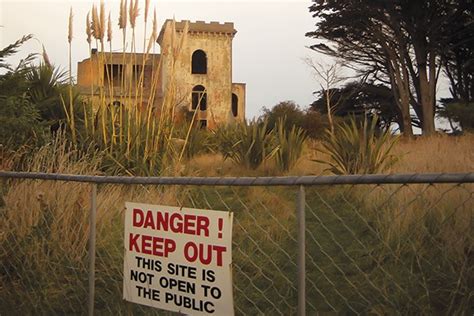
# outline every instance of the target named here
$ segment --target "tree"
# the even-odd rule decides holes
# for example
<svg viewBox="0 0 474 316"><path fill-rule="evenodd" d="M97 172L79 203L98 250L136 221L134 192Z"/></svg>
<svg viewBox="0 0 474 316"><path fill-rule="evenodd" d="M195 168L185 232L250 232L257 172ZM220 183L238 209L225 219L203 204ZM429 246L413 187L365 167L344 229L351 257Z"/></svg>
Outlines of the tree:
<svg viewBox="0 0 474 316"><path fill-rule="evenodd" d="M45 132L44 125L39 121L40 116L38 111L34 105L29 100L27 96L23 94L18 96L14 95L9 96L1 95L0 98L0 144L12 150L14 150L24 145L35 145L43 141Z"/></svg>
<svg viewBox="0 0 474 316"><path fill-rule="evenodd" d="M69 83L69 79L66 72L63 72L58 68L48 63L40 63L40 65L31 68L25 73L28 84L28 94L32 103L40 110L41 119L51 125L58 125L58 123L66 122L67 116L65 106L69 107L69 95L72 94L72 100L75 110L73 112L77 119L83 119L83 109L79 106L80 100L79 95L74 89L70 89Z"/></svg>
<svg viewBox="0 0 474 316"><path fill-rule="evenodd" d="M267 121L267 125L269 130L273 130L277 124L280 119L284 119L285 127L286 130L291 130L292 126L295 125L299 127L303 127L304 117L304 113L297 104L293 101L281 101L270 109L265 107L262 108L263 114L260 119L262 121Z"/></svg>
<svg viewBox="0 0 474 316"><path fill-rule="evenodd" d="M438 113L449 120L453 131L456 133L457 129L453 122L454 121L458 122L462 130L470 129L474 129L474 36L474 24L473 9L469 10L464 10L459 18L453 21L450 27L453 31L445 50L442 53L441 57L443 64L445 74L449 81L450 85L451 98L441 99L442 107L439 108Z"/></svg>
<svg viewBox="0 0 474 316"><path fill-rule="evenodd" d="M326 115L312 109L304 110L299 107L294 101L284 101L279 103L270 109L265 107L263 109L263 113L259 120L261 122L267 122L268 130L275 130L278 122L282 119L284 129L289 132L293 129L294 126L302 128L308 137L315 138L319 138L323 136L324 132L328 127L328 120Z"/></svg>
<svg viewBox="0 0 474 316"><path fill-rule="evenodd" d="M24 36L20 39L4 48L0 52L0 69L5 69L9 71L19 70L22 69L31 62L35 55L30 53L25 59L21 60L17 67L14 69L6 62L6 58L17 53L20 46L32 38L31 34Z"/></svg>
<svg viewBox="0 0 474 316"><path fill-rule="evenodd" d="M311 67L319 82L321 90L320 93L324 95L325 106L331 133L334 133L334 128L333 113L334 111L342 100L341 98L335 98L336 88L337 84L338 85L345 80L341 75L341 66L338 62L328 65L324 65L320 62L316 62L310 59L306 59L306 63Z"/></svg>
<svg viewBox="0 0 474 316"><path fill-rule="evenodd" d="M314 3L309 9L317 20L315 31L307 33L307 36L328 41L328 44L321 42L311 46L315 50L344 59L362 75L374 82L379 82L389 84L402 117L400 129L407 135L412 135L410 111L411 105L421 122L423 134L429 135L434 132L434 113L436 97L436 87L440 69L440 55L449 37L449 26L467 7L467 1L439 0L428 1L424 0L383 0L377 1L361 0L321 0Z"/></svg>
<svg viewBox="0 0 474 316"><path fill-rule="evenodd" d="M25 36L0 51L0 67L7 70L5 74L0 75L0 120L2 125L0 137L2 144L15 148L27 143L37 143L43 141L46 134L46 127L58 126L67 119L64 102L68 101L69 94L72 90L74 106L78 109L74 112L78 119L83 117L83 111L79 106L80 100L78 94L72 89L70 90L66 75L50 64L46 57L44 62L37 66L33 64L35 55L29 55L15 67L6 63L6 57L18 52L20 46L31 38L31 36Z"/></svg>
<svg viewBox="0 0 474 316"><path fill-rule="evenodd" d="M14 68L6 62L6 58L16 53L21 45L30 39L30 35L23 37L14 43L9 45L0 51L0 69L7 69L7 73L0 75L0 144L12 150L26 144L35 144L44 140L44 126L40 121L39 111L31 101L28 94L29 84L26 75L31 70L30 63L34 55L29 55Z"/></svg>
<svg viewBox="0 0 474 316"><path fill-rule="evenodd" d="M333 109L333 113L336 117L359 116L364 117L377 115L379 122L381 128L388 129L392 123L403 124L401 121L401 115L399 111L390 88L381 84L377 85L368 83L348 82L344 87L332 89L331 94L333 99L337 105ZM310 106L313 110L326 114L327 94L323 91L318 92L319 98L313 102Z"/></svg>

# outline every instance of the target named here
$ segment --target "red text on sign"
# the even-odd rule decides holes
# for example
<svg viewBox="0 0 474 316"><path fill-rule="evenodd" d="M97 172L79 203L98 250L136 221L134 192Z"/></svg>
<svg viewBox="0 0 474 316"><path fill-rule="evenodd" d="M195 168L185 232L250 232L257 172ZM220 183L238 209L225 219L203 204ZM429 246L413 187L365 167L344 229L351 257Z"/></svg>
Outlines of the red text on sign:
<svg viewBox="0 0 474 316"><path fill-rule="evenodd" d="M214 261L216 265L220 267L223 263L223 253L226 252L227 248L223 246L203 244L201 243L196 244L195 242L190 241L185 244L184 249L184 255L187 260L192 263L197 261L204 265L211 265Z"/></svg>
<svg viewBox="0 0 474 316"><path fill-rule="evenodd" d="M144 211L138 208L133 208L133 227L145 228L163 231L170 231L174 233L181 233L209 237L209 228L210 222L208 217L190 214L184 214L176 212L175 213L163 212Z"/></svg>
<svg viewBox="0 0 474 316"><path fill-rule="evenodd" d="M174 240L160 237L130 233L129 238L129 250L139 253L147 254L157 256L164 257L168 257L168 255L176 250L176 243Z"/></svg>

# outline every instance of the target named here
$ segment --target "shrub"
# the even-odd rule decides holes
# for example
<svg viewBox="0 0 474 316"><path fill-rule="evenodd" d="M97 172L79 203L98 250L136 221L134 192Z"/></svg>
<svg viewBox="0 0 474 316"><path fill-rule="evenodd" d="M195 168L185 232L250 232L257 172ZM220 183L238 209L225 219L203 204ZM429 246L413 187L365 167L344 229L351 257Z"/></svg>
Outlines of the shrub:
<svg viewBox="0 0 474 316"><path fill-rule="evenodd" d="M310 109L305 112L302 127L308 137L315 139L320 139L324 136L325 132L329 127L329 123L327 115L321 113ZM338 122L339 118L335 116L334 121Z"/></svg>
<svg viewBox="0 0 474 316"><path fill-rule="evenodd" d="M284 101L279 103L270 109L264 107L261 119L268 121L268 127L271 131L275 129L279 121L283 119L285 129L289 132L294 126L302 128L307 136L313 138L321 138L323 135L325 130L329 125L327 115L311 109L305 110L301 109L297 104L292 101Z"/></svg>
<svg viewBox="0 0 474 316"><path fill-rule="evenodd" d="M399 137L393 136L389 130L379 133L377 129L377 119L376 117L369 120L365 118L359 127L354 117L349 122L337 125L334 134L327 130L322 146L321 152L328 155L329 160L317 160L315 161L329 165L328 170L336 174L368 174L377 173L385 171L398 161L398 157L394 156L391 152Z"/></svg>
<svg viewBox="0 0 474 316"><path fill-rule="evenodd" d="M284 118L284 125L287 130L291 130L292 126L296 125L301 127L303 125L305 114L303 110L293 101L284 101L277 104L270 109L263 107L263 113L262 118L268 122L268 128L271 130L275 129L280 120Z"/></svg>
<svg viewBox="0 0 474 316"><path fill-rule="evenodd" d="M18 96L0 96L0 144L13 150L17 149L23 145L36 145L43 142L47 134L45 131L45 125L41 123L39 113L37 109L29 100L26 96L22 95Z"/></svg>

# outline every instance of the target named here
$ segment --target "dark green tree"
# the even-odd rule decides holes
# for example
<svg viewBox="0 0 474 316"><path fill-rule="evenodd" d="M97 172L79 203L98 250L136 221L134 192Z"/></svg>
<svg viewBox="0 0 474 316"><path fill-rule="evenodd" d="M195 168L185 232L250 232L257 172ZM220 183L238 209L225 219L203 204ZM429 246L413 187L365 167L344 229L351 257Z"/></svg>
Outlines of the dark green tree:
<svg viewBox="0 0 474 316"><path fill-rule="evenodd" d="M337 117L343 118L349 116L362 117L378 115L380 127L386 129L393 123L397 123L400 127L403 123L401 114L394 99L393 94L388 86L380 84L376 85L367 83L351 82L340 88L332 89L331 95L335 106L333 114ZM327 113L326 98L328 94L323 91L319 91L315 93L318 97L310 106L310 108L323 114ZM415 123L416 119L411 121Z"/></svg>
<svg viewBox="0 0 474 316"><path fill-rule="evenodd" d="M303 127L304 117L304 111L293 101L283 101L270 108L263 107L262 112L263 110L262 120L266 120L267 122L268 129L272 130L276 127L278 120L285 118L285 129L290 130L294 124L299 127Z"/></svg>
<svg viewBox="0 0 474 316"><path fill-rule="evenodd" d="M422 126L423 133L428 135L434 133L434 114L436 99L436 87L441 65L440 57L451 35L450 24L458 18L469 6L468 1L436 0L431 1L421 0L381 0L377 1L343 0L314 1L310 9L317 21L316 30L306 34L321 41L311 47L315 50L341 58L356 69L364 78L376 83L384 83L390 85L395 100L402 118L401 130L408 135L412 134L411 127L410 106L415 110Z"/></svg>
<svg viewBox="0 0 474 316"><path fill-rule="evenodd" d="M14 68L6 62L6 58L18 52L19 47L31 38L31 34L23 37L14 43L6 47L0 51L0 69L6 70L6 73L0 75L0 144L5 147L14 150L23 145L35 145L44 141L45 131L45 126L40 121L40 115L38 110L32 102L28 93L29 83L25 75L32 69L30 64L33 59L34 55L29 55L24 59Z"/></svg>
<svg viewBox="0 0 474 316"><path fill-rule="evenodd" d="M30 54L14 68L6 62L6 58L16 53L23 43L32 38L29 34L0 51L0 69L7 71L0 76L0 120L2 125L1 129L0 142L5 146L16 148L25 144L41 144L48 136L48 127L51 131L66 123L65 105L69 103L69 84L65 73L48 63L40 63L37 67L33 64L35 55ZM73 90L73 103L76 109L75 114L77 116L76 121L80 121L83 116L83 112L78 93Z"/></svg>
<svg viewBox="0 0 474 316"><path fill-rule="evenodd" d="M303 129L308 137L315 138L319 138L323 136L324 132L329 126L328 120L326 115L313 109L303 110L293 101L283 101L271 108L263 107L263 113L259 120L267 122L267 126L269 130L274 130L281 119L285 130L289 132L292 130L293 126L298 127Z"/></svg>
<svg viewBox="0 0 474 316"><path fill-rule="evenodd" d="M453 131L458 132L457 127L454 121L458 123L462 130L470 130L474 129L474 35L474 17L472 7L471 10L464 10L457 20L452 22L449 27L453 30L445 49L441 56L446 76L448 78L450 85L451 98L441 99L442 106L438 108L438 113L449 120Z"/></svg>

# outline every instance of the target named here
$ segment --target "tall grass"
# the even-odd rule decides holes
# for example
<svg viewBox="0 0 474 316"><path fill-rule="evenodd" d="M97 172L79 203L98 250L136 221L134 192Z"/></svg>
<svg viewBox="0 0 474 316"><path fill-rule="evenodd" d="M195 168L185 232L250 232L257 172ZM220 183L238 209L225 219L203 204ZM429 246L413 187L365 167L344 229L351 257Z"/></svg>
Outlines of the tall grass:
<svg viewBox="0 0 474 316"><path fill-rule="evenodd" d="M329 313L335 308L341 313L351 313L463 314L473 301L469 293L472 276L472 185L462 185L358 186L354 187L340 186L307 188L307 270L308 302L316 306L321 313ZM179 205L208 209L230 210L234 212L234 243L239 246L233 250L234 295L237 310L242 313L295 313L296 301L294 277L296 273L295 191L288 188L168 187L101 185L98 192L96 285L96 312L107 314L137 313L152 312L137 305L127 307L121 298L123 247L123 206L125 201L170 205ZM39 181L15 181L2 184L3 201L0 205L0 312L7 314L73 314L84 310L87 299L87 242L90 187L85 184ZM67 142L60 140L42 148L25 162L26 170L33 171L81 174L100 174L101 156L94 151L82 152L70 147ZM200 175L210 175L221 162L204 159L208 166ZM247 169L230 167L238 176ZM308 305L309 314L317 312Z"/></svg>
<svg viewBox="0 0 474 316"><path fill-rule="evenodd" d="M439 313L460 314L468 310L472 298L469 294L473 268L470 262L472 247L472 186L434 185L399 186L387 185L378 187L368 186L347 187L342 186L307 188L307 277L308 313L331 313L333 307L340 313L378 313L435 314ZM96 313L127 314L127 306L121 299L123 248L123 206L125 201L170 205L178 205L208 209L230 210L234 212L233 240L236 246L233 252L234 298L238 313L293 314L296 307L296 244L295 191L288 188L172 187L101 185L98 192L96 284ZM87 295L87 245L89 201L89 185L35 181L11 181L5 189L4 205L0 207L0 252L1 266L0 309L1 313L42 314L73 314L85 310ZM56 147L45 147L30 162L31 170L70 173L100 173L92 164L99 164L88 155L69 156L69 152L62 144ZM128 306L134 313L154 312L138 305ZM62 158L52 163L48 162L53 153Z"/></svg>
<svg viewBox="0 0 474 316"><path fill-rule="evenodd" d="M135 34L140 10L138 1L121 1L120 5L119 20L118 24L122 34L122 68L119 86L114 86L113 78L119 74L113 74L113 67L103 67L107 64L112 64L112 30L111 13L106 20L104 1L101 1L99 7L94 4L86 19L86 32L89 49L93 48L93 38L98 51L97 55L89 55L92 66L91 76L97 79L98 85L91 85L91 96L85 122L85 129L77 143L73 136L73 142L77 145L92 142L106 153L105 169L112 173L135 175L158 175L173 169L173 165L184 158L172 150L171 139L176 138L177 131L174 125L176 118L176 108L178 104L175 77L176 60L179 59L188 34L188 25L178 34L172 21L172 31L169 40L172 44L169 63L164 63L162 57L158 63L154 52L158 34L156 11L154 11L151 34L143 34L143 54L139 55L137 51L137 39ZM158 101L156 93L160 84L160 74L165 66L170 68L166 70L168 78L162 101ZM144 15L145 31L150 21L148 19L150 3L146 0ZM151 59L151 76L144 74ZM68 126L75 131L74 121L68 120ZM68 38L70 48L72 44L72 29ZM108 53L105 47L105 41L110 43ZM121 101L119 106L113 105L116 100Z"/></svg>
<svg viewBox="0 0 474 316"><path fill-rule="evenodd" d="M474 134L470 133L466 133L462 136L437 135L430 137L407 139L402 138L394 147L393 154L403 158L393 168L393 172L410 173L426 173L449 172L471 172L474 165L474 151L471 149L474 148Z"/></svg>
<svg viewBox="0 0 474 316"><path fill-rule="evenodd" d="M90 184L43 181L13 181L1 184L0 225L0 313L43 314L77 314L87 306L88 249L90 197ZM120 301L112 304L120 290L114 280L119 279L122 267L118 263L123 260L121 248L123 232L120 223L124 202L134 197L142 201L176 205L176 190L172 188L163 189L138 187L100 186L98 192L97 235L97 250L96 275L97 311L110 313L126 306ZM40 148L26 160L27 171L72 174L100 174L101 154L94 151L83 152L73 148L71 143L59 136L56 141ZM100 306L104 300L109 306Z"/></svg>
<svg viewBox="0 0 474 316"><path fill-rule="evenodd" d="M69 290L79 294L85 293L84 280L79 276L86 271L87 264L85 259L88 239L89 222L87 210L89 206L89 186L85 184L74 184L66 185L60 182L14 181L8 183L3 198L4 204L0 213L0 259L2 266L0 297L2 297L3 312L19 310L28 305L35 295L42 294L47 297L52 309L58 312L57 308L74 304L78 297L70 297L63 295ZM39 172L82 174L96 174L99 157L93 154L85 154L71 148L69 144L58 137L52 144L40 148L25 161L26 171ZM29 309L33 313L38 313L37 306ZM57 290L59 285L64 285L64 292Z"/></svg>

